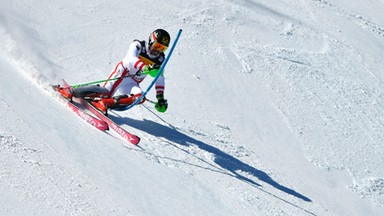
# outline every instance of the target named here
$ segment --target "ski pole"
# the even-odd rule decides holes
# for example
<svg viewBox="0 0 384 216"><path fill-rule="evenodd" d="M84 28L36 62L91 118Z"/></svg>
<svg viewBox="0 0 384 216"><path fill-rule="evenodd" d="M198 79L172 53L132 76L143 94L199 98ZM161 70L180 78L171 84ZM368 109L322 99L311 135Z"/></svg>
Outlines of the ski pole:
<svg viewBox="0 0 384 216"><path fill-rule="evenodd" d="M121 78L125 78L132 77L136 76L136 74L132 75L129 75L115 78L102 80L95 81L81 84L76 84L78 85L69 86L72 87L74 89L85 86L96 84L109 81L117 80ZM151 72L149 71L147 72L142 72L139 74L148 74Z"/></svg>
<svg viewBox="0 0 384 216"><path fill-rule="evenodd" d="M71 87L75 89L80 87L89 85L96 84L109 81L117 80L123 78L133 77L137 75L135 74L133 75L122 76L120 77L114 78L102 80L96 81L80 84L75 85L71 86Z"/></svg>
<svg viewBox="0 0 384 216"><path fill-rule="evenodd" d="M147 98L145 99L148 103L149 102L153 104L155 104L158 103L154 101Z"/></svg>

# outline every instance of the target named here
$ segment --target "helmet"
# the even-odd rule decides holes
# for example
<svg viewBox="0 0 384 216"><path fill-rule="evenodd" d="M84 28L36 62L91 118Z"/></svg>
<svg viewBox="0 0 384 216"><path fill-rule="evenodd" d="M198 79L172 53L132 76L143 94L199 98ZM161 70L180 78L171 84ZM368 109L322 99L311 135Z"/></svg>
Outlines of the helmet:
<svg viewBox="0 0 384 216"><path fill-rule="evenodd" d="M148 42L148 49L150 53L151 54L156 56L165 51L169 45L170 41L170 36L168 32L162 29L158 29L154 31L153 31L149 37Z"/></svg>

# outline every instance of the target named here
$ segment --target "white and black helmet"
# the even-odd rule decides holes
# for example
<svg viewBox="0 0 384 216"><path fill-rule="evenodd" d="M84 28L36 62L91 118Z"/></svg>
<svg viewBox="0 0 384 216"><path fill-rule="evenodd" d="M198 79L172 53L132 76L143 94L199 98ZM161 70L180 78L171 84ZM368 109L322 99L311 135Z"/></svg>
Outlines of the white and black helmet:
<svg viewBox="0 0 384 216"><path fill-rule="evenodd" d="M150 48L155 42L156 42L166 47L168 47L170 42L170 36L168 32L166 30L162 29L158 29L154 31L153 31L149 37L148 43Z"/></svg>

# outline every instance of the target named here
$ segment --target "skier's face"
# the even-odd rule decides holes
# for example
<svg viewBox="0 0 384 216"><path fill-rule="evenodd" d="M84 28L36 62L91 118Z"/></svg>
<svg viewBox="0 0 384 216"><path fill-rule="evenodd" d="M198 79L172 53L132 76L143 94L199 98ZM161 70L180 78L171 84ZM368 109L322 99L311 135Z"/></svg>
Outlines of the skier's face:
<svg viewBox="0 0 384 216"><path fill-rule="evenodd" d="M164 52L167 48L168 47L161 44L156 41L152 44L152 45L149 50L150 52L150 54L157 56L162 52Z"/></svg>

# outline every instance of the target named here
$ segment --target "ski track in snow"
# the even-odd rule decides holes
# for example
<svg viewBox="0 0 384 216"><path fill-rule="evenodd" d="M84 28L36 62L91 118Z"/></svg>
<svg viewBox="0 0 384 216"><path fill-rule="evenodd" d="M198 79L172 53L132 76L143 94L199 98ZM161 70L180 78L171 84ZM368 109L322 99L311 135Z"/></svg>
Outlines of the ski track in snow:
<svg viewBox="0 0 384 216"><path fill-rule="evenodd" d="M384 29L383 22L381 25L372 21L369 19L361 15L354 13L346 8L342 8L326 1L324 0L312 0L315 2L320 6L322 7L326 7L326 8L336 12L333 14L336 14L340 16L343 16L351 20L359 25L363 28L371 31L380 37L384 37Z"/></svg>
<svg viewBox="0 0 384 216"><path fill-rule="evenodd" d="M263 196L272 197L277 202L285 203L285 210L270 208L262 210L265 214L279 214L316 215L305 207L297 205L296 200L285 196L288 195L309 202L310 199L288 187L277 182L272 171L266 172L262 171L267 169L258 159L253 157L254 153L237 143L232 136L231 130L227 125L219 123L211 123L213 129L216 133L201 132L198 126L181 119L177 121L180 126L176 127L160 118L151 108L144 106L141 113L149 111L152 115L145 115L144 121L132 119L128 117L124 118L122 114L114 120L118 122L125 123L135 129L146 133L140 145L144 148L143 152L148 160L161 164L168 167L180 169L197 179L204 179L204 176L208 173L211 179L210 187L216 188L223 193L234 195L241 194L241 200L233 200L230 195L222 201L225 205L230 206L242 215L251 215L256 211L260 211L267 201L262 198ZM264 195L255 195L252 191L262 192ZM160 120L161 124L154 120L156 119ZM262 199L264 204L259 204Z"/></svg>
<svg viewBox="0 0 384 216"><path fill-rule="evenodd" d="M1 115L3 124L9 126L5 129L0 126L0 153L2 160L2 165L0 168L0 188L2 192L0 199L7 202L0 204L0 215L96 215L105 214L130 215L129 211L119 206L107 195L102 193L92 181L82 174L82 172L51 149L46 143L39 141L39 138L31 134L31 129L27 126L23 125L23 120L18 117L4 101L0 101L0 109L4 111L8 115ZM28 135L28 142L20 141L14 134L16 130ZM110 209L104 209L99 207L101 203L110 205ZM15 121L19 122L17 128L13 126L9 127ZM64 161L68 163L61 163Z"/></svg>
<svg viewBox="0 0 384 216"><path fill-rule="evenodd" d="M303 23L295 23L293 19L282 22L281 36L297 43L304 43L308 40L319 39L319 47L308 50L297 49L288 44L284 44L289 47L264 46L249 48L239 47L234 53L243 67L242 72L261 79L266 87L276 107L287 120L290 126L302 143L308 159L318 166L324 169L347 169L356 180L350 187L355 192L360 194L364 197L371 197L376 204L384 206L384 197L380 190L383 173L377 164L384 163L382 145L384 139L382 132L384 125L384 98L382 90L382 83L374 69L369 66L372 60L364 57L360 50L325 33L320 33ZM383 27L363 17L324 1L315 1L321 6L332 10L335 14L353 22L365 29L372 31L380 40L383 36ZM338 60L337 56L343 55L344 52L352 53L349 59ZM320 130L323 136L317 136ZM257 61L252 54L257 54ZM362 165L366 170L361 170ZM303 102L306 106L300 106ZM359 70L365 72L360 74ZM361 66L356 68L356 64Z"/></svg>

